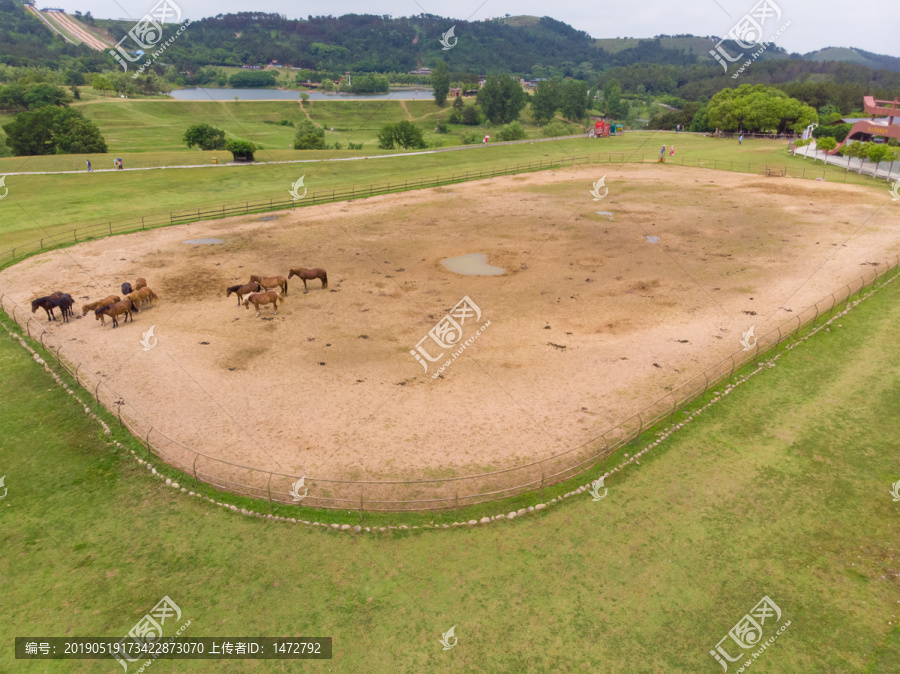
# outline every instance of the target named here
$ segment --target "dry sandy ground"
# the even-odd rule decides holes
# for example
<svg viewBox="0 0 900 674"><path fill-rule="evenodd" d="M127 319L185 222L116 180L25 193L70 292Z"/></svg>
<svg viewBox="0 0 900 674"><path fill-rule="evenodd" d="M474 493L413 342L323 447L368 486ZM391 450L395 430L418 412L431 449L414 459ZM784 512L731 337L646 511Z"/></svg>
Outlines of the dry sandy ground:
<svg viewBox="0 0 900 674"><path fill-rule="evenodd" d="M274 218L240 217L111 238L31 258L0 274L0 287L24 307L32 298L60 289L83 301L116 292L120 283L143 275L160 297L159 303L116 331L89 318L50 327L70 349L163 432L196 450L242 465L292 474L351 479L436 478L504 468L545 457L585 442L739 347L742 332L754 324L758 336L898 252L898 209L885 190L667 166L625 166L544 172L280 213ZM469 296L484 313L463 324L464 340L491 321L471 346L436 380L409 353L462 297ZM327 268L330 289L313 280L307 295L295 278L276 317L268 307L258 319L224 290L256 273L285 275L294 266ZM489 263L507 269L502 276L466 277L444 270L440 259L473 252L487 253ZM605 170L609 196L593 202L588 189ZM144 352L139 339L153 325L158 344ZM188 245L184 239L225 238L223 245Z"/></svg>

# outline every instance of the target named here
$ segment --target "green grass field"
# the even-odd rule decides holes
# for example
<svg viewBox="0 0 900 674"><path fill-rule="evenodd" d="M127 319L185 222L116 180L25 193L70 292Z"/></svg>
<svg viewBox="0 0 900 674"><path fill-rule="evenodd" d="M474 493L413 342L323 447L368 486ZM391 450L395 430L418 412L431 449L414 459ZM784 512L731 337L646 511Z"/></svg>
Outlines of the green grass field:
<svg viewBox="0 0 900 674"><path fill-rule="evenodd" d="M777 603L790 627L754 663L754 672L895 672L900 664L900 631L897 627L898 555L896 539L898 507L888 490L900 477L896 438L900 430L900 378L891 356L900 348L900 283L883 289L728 396L607 484L608 497L595 503L585 493L537 516L473 529L353 535L241 517L170 490L109 443L83 411L3 330L0 342L0 371L8 393L0 403L0 459L8 493L2 501L0 584L5 610L0 671L117 672L118 665L86 660L44 663L13 662L11 643L15 635L121 636L163 596L171 596L191 623L182 636L333 636L334 660L304 665L304 669L341 672L548 671L720 671L708 652L765 594ZM183 661L153 665L166 671L277 672L301 669L278 661ZM437 638L455 624L458 646L443 652Z"/></svg>
<svg viewBox="0 0 900 674"><path fill-rule="evenodd" d="M333 636L334 660L303 664L303 669L340 672L583 672L720 672L709 652L765 594L778 604L790 626L752 665L754 672L900 672L898 508L889 491L900 478L900 378L894 356L900 346L900 280L886 286L720 401L630 467L607 480L608 497L596 503L585 493L529 517L472 528L353 534L244 517L167 488L109 440L140 449L104 412L115 433L110 439L31 357L0 328L0 474L8 491L0 501L0 589L4 610L0 671L67 672L120 671L113 661L15 662L11 645L15 636L122 636L164 596L171 596L191 623L183 636ZM788 157L783 141L734 142L660 132L593 141L569 140L363 161L7 177L8 196L0 204L0 250L75 226L148 213L285 196L291 183L304 173L310 191L445 175L565 156L614 152L652 162L660 144L676 143L677 159L718 161L720 170L767 162L813 173L813 161ZM144 119L149 152L123 153L127 166L178 164L214 154L164 148L165 128L178 129L187 116L155 127L164 112ZM302 666L281 661L182 660L152 665L155 670L185 672L279 672L300 670ZM510 502L450 514L366 515L365 525L440 523L507 511L536 500L534 493ZM83 156L0 159L0 172L54 170ZM355 514L283 507L275 514L350 523ZM321 117L337 130L354 127L366 112L350 108ZM347 151L310 153L266 149L259 160L348 156ZM239 104L230 111L261 132L281 133L282 128L263 124ZM109 127L139 139L109 102ZM885 186L829 167L826 178ZM546 499L595 478L595 473L547 490ZM443 652L438 638L455 624L458 646ZM202 488L205 493L241 506L263 506ZM618 464L633 447L624 447L596 471ZM121 108L140 124L138 104ZM117 154L94 158L96 169ZM415 117L428 111L406 102ZM680 171L669 162L658 170Z"/></svg>

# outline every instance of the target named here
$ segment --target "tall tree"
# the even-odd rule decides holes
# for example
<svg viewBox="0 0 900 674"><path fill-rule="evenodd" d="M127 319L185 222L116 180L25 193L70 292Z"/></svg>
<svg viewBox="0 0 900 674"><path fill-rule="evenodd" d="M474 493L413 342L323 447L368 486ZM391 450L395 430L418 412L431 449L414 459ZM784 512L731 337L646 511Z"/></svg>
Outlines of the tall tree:
<svg viewBox="0 0 900 674"><path fill-rule="evenodd" d="M573 79L568 81L563 85L560 103L560 106L563 116L571 121L577 121L581 120L586 116L588 104L588 94L589 86L587 82Z"/></svg>
<svg viewBox="0 0 900 674"><path fill-rule="evenodd" d="M530 99L531 117L540 125L546 124L553 118L559 106L559 97L557 87L553 82L547 81L540 81L537 86L535 92Z"/></svg>
<svg viewBox="0 0 900 674"><path fill-rule="evenodd" d="M477 98L482 110L489 121L495 124L502 124L511 122L517 119L522 109L527 104L527 97L517 80L508 75L497 75L488 77L484 86L479 91Z"/></svg>
<svg viewBox="0 0 900 674"><path fill-rule="evenodd" d="M445 61L441 60L433 70L431 74L431 78L432 82L434 99L438 106L443 107L449 93L450 83L449 70Z"/></svg>

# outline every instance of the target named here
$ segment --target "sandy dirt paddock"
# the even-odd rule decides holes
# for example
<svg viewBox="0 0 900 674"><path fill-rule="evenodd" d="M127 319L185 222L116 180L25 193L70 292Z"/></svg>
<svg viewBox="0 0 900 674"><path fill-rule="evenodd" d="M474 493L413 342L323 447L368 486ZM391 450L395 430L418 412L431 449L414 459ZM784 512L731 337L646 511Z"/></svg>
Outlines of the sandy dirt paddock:
<svg viewBox="0 0 900 674"><path fill-rule="evenodd" d="M894 255L900 247L898 210L885 190L667 166L624 166L544 172L260 216L240 217L109 238L31 258L0 273L0 288L25 308L33 298L62 289L80 303L118 292L119 283L144 276L161 299L127 325L102 327L92 316L50 328L90 371L99 375L160 431L196 450L241 465L291 474L350 479L437 478L499 469L546 457L587 441L739 347L743 331L754 325L757 336ZM294 278L277 316L267 307L260 318L225 295L225 287L248 280L250 274L285 275L296 266L326 268L330 288L312 280L308 295ZM463 341L478 336L438 378L432 376L455 348L442 349L427 335L466 295L481 309L462 323ZM480 252L507 273L497 276L463 276L444 269L442 258ZM588 189L605 172L609 193L602 201L593 201ZM441 360L424 368L410 353L424 337L423 350ZM152 325L158 343L146 352L139 340ZM195 245L183 241L209 237L224 239L221 245Z"/></svg>

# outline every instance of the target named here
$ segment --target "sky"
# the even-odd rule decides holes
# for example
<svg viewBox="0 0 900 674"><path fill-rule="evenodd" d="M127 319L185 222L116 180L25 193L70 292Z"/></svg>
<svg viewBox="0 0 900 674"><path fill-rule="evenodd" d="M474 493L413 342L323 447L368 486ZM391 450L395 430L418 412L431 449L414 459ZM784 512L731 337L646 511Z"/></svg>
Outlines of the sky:
<svg viewBox="0 0 900 674"><path fill-rule="evenodd" d="M337 0L327 3L300 3L287 0L171 0L181 8L184 17L194 20L219 14L253 11L283 14L289 18L300 19L311 15L376 14L397 17L424 13L449 17L448 28L454 20L482 20L510 15L548 15L598 38L621 37L650 37L660 34L684 34L725 36L738 20L753 9L758 0L695 0L679 3L668 0L643 0L639 3L623 2L570 2L557 5L541 0L458 0L450 4L433 0ZM789 52L805 53L830 46L856 47L872 52L900 57L900 41L897 30L900 25L900 3L895 0L868 0L858 5L841 0L764 0L776 4L781 11L780 24L790 23L776 42ZM138 19L151 10L158 0L38 0L38 7L60 7L71 13L89 11L97 18L125 18Z"/></svg>

